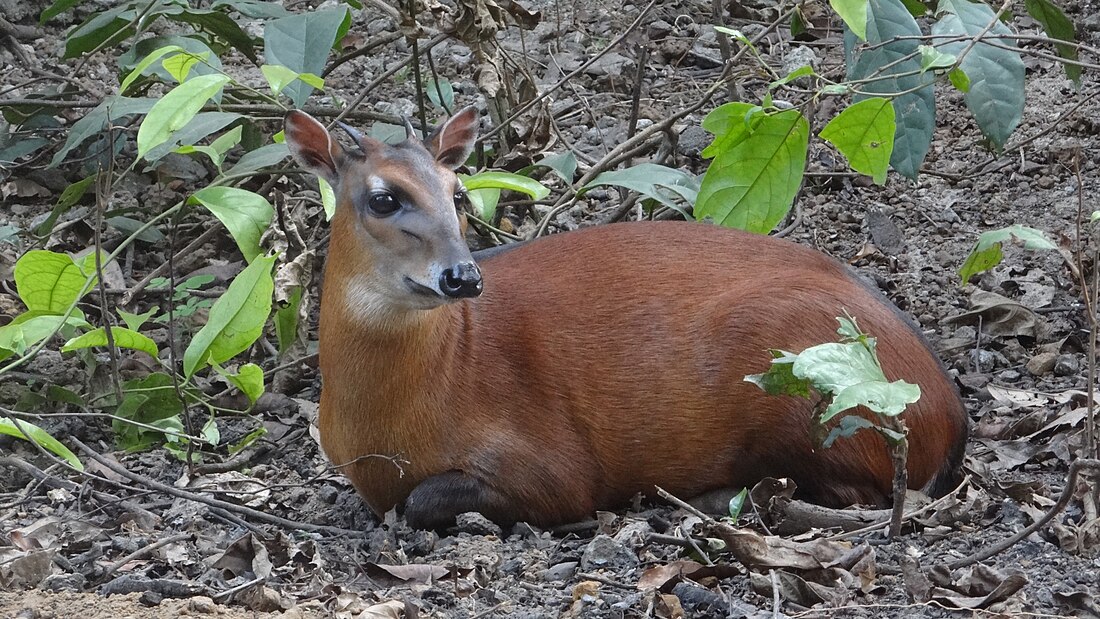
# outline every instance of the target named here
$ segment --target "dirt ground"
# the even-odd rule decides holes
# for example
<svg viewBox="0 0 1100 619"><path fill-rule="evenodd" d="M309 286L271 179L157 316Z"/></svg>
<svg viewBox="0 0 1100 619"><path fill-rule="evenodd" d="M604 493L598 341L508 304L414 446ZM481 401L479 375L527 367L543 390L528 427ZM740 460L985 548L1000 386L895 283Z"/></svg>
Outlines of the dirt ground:
<svg viewBox="0 0 1100 619"><path fill-rule="evenodd" d="M1096 74L1087 70L1076 88L1056 62L1028 57L1026 113L1004 157L989 152L959 93L937 89L937 131L918 183L892 173L883 188L850 174L836 153L814 140L791 238L853 264L919 323L959 385L973 423L966 466L970 481L949 523L927 521L888 544L875 532L849 540L866 551L862 570L851 568L827 586L767 573L748 574L727 556L693 575L659 578L659 570L690 555L661 536L677 535L690 517L663 504L644 504L569 530L542 531L520 524L508 532L473 517L447 535L411 530L394 514L377 522L342 476L330 469L309 430L320 387L313 363L301 364L251 415L225 419L221 439L231 444L262 423L269 434L241 467L190 478L181 462L161 448L135 454L111 452L109 425L89 418L60 418L43 424L56 436L77 438L145 480L187 489L311 526L311 531L259 521L240 512L150 489L94 463L99 482L61 474L73 484L44 484L15 461L57 472L24 442L0 437L0 618L245 617L856 617L1042 616L1100 617L1100 563L1094 517L1076 500L1048 526L976 567L950 571L946 565L1016 533L1042 515L1063 492L1069 463L1082 450L1089 333L1070 252L1034 252L1007 245L1002 265L962 286L957 271L981 232L1014 224L1032 225L1072 248L1081 199L1086 215L1100 207L1100 106ZM640 29L650 44L639 117L642 126L696 101L720 71L710 1L658 2ZM620 34L644 6L627 2L541 2L542 24L522 36L515 27L500 34L504 47L526 57L541 87L552 84ZM582 161L597 159L625 138L635 71L634 47L626 45L601 59L553 98L560 135L555 152L570 146ZM81 176L74 164L46 170L40 160L10 173L49 189L44 195L5 197L0 224L29 227L51 209L59 189ZM0 404L13 408L27 388L54 382L82 390L89 372L50 351L0 382ZM328 103L353 99L364 81L408 55L403 40L345 64L327 77ZM789 57L812 52L819 72L837 71L843 65L838 32L805 43L769 38L760 51L778 67ZM477 102L469 50L448 41L432 51L437 70L454 83L458 104ZM134 174L114 198L148 208L169 204L188 192L189 182L159 185L151 175ZM706 167L698 152L710 140L699 125L709 106L683 122L668 163L700 174ZM216 237L176 267L184 277L202 272L233 275L232 239ZM602 221L619 204L618 192L597 190L556 221L555 232ZM40 26L41 38L21 46L37 65L70 70L76 62L60 60L65 20ZM93 100L118 87L114 58L97 55L73 78ZM377 112L414 114L414 88L406 79L388 83L367 99ZM1100 5L1083 1L1070 10L1081 42L1100 46ZM129 284L167 260L163 246L143 245L129 259ZM0 47L0 90L32 80L37 74ZM369 36L392 29L392 22L369 4L355 15L352 31ZM770 13L766 1L729 23L751 36ZM0 316L18 312L8 264L1 264ZM768 80L747 70L738 85L752 102L762 96ZM87 232L75 224L53 240L56 250L76 250ZM913 563L924 569L933 601L913 601ZM1 5L14 22L32 25L34 7ZM196 218L181 229L180 245L197 236L209 222ZM1013 26L1023 32L1039 32L1019 5ZM226 65L243 76L256 70L234 52ZM778 583L785 599L774 611L771 588ZM0 244L0 262L19 255ZM834 113L827 102L817 113L824 119ZM33 93L30 84L5 97ZM532 223L513 217L521 233ZM71 124L81 110L63 112ZM1072 168L1079 160L1081 188Z"/></svg>

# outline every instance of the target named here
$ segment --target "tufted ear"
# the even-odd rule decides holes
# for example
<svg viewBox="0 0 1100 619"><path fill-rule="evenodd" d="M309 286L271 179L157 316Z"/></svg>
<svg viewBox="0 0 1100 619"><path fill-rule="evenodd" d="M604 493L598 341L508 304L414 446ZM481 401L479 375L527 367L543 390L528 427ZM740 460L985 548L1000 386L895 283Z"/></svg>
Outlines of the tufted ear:
<svg viewBox="0 0 1100 619"><path fill-rule="evenodd" d="M464 163L472 151L477 134L479 123L476 107L471 106L463 109L452 116L435 130L425 143L427 149L439 163L453 169Z"/></svg>
<svg viewBox="0 0 1100 619"><path fill-rule="evenodd" d="M328 181L334 188L338 183L340 166L345 156L343 146L333 138L324 126L310 115L297 110L292 110L284 117L284 129L285 141L294 159L307 169Z"/></svg>

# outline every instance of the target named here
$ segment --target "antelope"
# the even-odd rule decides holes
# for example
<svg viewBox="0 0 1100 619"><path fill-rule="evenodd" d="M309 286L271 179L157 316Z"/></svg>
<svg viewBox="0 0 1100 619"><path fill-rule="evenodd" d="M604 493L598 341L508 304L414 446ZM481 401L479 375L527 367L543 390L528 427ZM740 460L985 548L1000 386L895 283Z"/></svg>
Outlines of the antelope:
<svg viewBox="0 0 1100 619"><path fill-rule="evenodd" d="M447 528L458 514L474 511L502 524L522 521L545 526L588 519L597 509L614 509L659 486L682 498L751 485L765 476L791 478L800 497L825 505L889 504L893 469L884 442L875 432L862 432L822 450L810 435L813 401L768 395L743 379L770 367L769 347L795 351L835 339L835 318L847 310L873 335L885 374L919 384L923 396L902 415L909 429L908 485L941 496L957 481L969 419L953 383L919 332L894 306L841 263L811 248L780 239L694 222L639 222L604 225L548 236L475 261L465 241L467 196L455 172L471 153L479 122L473 107L454 114L428 137L389 145L349 129L357 148L345 148L315 118L296 110L285 115L285 140L296 161L335 187L338 205L333 217L320 314L320 367L323 379L319 423L322 447L378 516L397 506L413 528Z"/></svg>

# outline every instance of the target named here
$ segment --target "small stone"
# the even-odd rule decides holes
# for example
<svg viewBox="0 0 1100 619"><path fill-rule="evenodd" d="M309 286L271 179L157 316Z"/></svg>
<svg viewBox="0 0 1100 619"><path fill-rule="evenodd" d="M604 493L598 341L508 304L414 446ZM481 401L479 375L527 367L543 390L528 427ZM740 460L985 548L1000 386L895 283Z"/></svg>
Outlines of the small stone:
<svg viewBox="0 0 1100 619"><path fill-rule="evenodd" d="M1039 178L1036 183L1040 188L1045 189L1049 189L1053 188L1057 181L1051 176L1044 175Z"/></svg>
<svg viewBox="0 0 1100 619"><path fill-rule="evenodd" d="M575 572L579 563L575 561L568 561L554 565L540 573L540 578L544 581L548 582L563 581L568 580Z"/></svg>
<svg viewBox="0 0 1100 619"><path fill-rule="evenodd" d="M1045 352L1034 356L1027 362L1026 367L1029 373L1035 376L1040 376L1048 374L1054 369L1058 357L1055 353Z"/></svg>
<svg viewBox="0 0 1100 619"><path fill-rule="evenodd" d="M43 580L40 586L45 590L55 592L67 591L78 592L83 591L86 581L84 575L78 572L63 574L56 574L48 576Z"/></svg>
<svg viewBox="0 0 1100 619"><path fill-rule="evenodd" d="M648 24L647 31L648 37L651 39L662 39L668 36L672 32L673 26L664 20L659 19Z"/></svg>
<svg viewBox="0 0 1100 619"><path fill-rule="evenodd" d="M152 607L160 605L164 598L163 594L151 591L145 591L139 596L138 601L141 604L148 607Z"/></svg>
<svg viewBox="0 0 1100 619"><path fill-rule="evenodd" d="M635 567L638 563L637 557L623 545L616 542L608 535L597 535L584 550L581 560L581 567L585 572L602 568L616 571Z"/></svg>
<svg viewBox="0 0 1100 619"><path fill-rule="evenodd" d="M464 532L474 535L493 535L499 537L502 535L502 529L497 525L481 514L477 512L467 512L456 516L456 525L452 530L456 532Z"/></svg>
<svg viewBox="0 0 1100 619"><path fill-rule="evenodd" d="M819 61L815 53L811 48L804 46L797 46L790 49L783 58L783 63L782 70L784 75L788 75L804 66L816 67ZM808 77L801 77L794 81L795 84L808 82Z"/></svg>
<svg viewBox="0 0 1100 619"><path fill-rule="evenodd" d="M1074 376L1078 374L1080 370L1080 363L1075 355L1067 354L1058 355L1054 364L1053 369L1054 374L1058 376Z"/></svg>
<svg viewBox="0 0 1100 619"><path fill-rule="evenodd" d="M188 599L188 609L190 613L197 614L214 615L219 613L218 605L210 597L204 596L196 596Z"/></svg>
<svg viewBox="0 0 1100 619"><path fill-rule="evenodd" d="M698 157L703 149L707 147L712 139L711 135L700 126L693 125L684 129L681 133L677 142L677 150L681 155L694 157Z"/></svg>
<svg viewBox="0 0 1100 619"><path fill-rule="evenodd" d="M877 248L887 255L898 255L905 249L905 237L891 217L879 210L875 209L867 212L865 220L872 241Z"/></svg>
<svg viewBox="0 0 1100 619"><path fill-rule="evenodd" d="M693 616L726 616L727 605L723 596L706 588L685 582L681 582L676 584L671 593L679 599L685 611L690 611Z"/></svg>

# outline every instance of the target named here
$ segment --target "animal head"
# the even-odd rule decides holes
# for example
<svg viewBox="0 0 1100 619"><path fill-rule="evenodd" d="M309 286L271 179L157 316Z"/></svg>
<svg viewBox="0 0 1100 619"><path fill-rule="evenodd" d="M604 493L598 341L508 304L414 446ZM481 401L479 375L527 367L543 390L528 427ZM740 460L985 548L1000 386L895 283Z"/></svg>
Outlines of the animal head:
<svg viewBox="0 0 1100 619"><path fill-rule="evenodd" d="M477 133L478 119L475 108L468 107L453 115L423 142L409 129L406 141L391 146L342 125L356 143L357 149L347 149L318 121L302 111L290 111L285 118L285 136L290 152L303 167L325 179L335 190L338 199L328 260L357 266L347 276L348 303L358 305L359 313L378 318L410 310L426 310L482 293L482 276L466 244L465 189L453 170L464 162L472 150Z"/></svg>

